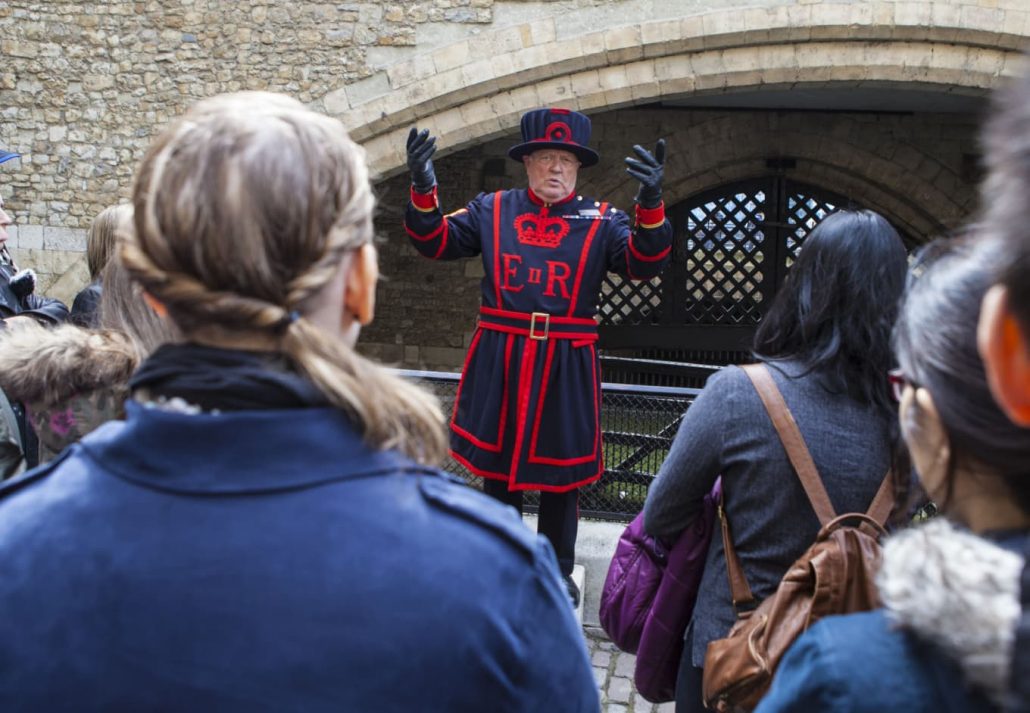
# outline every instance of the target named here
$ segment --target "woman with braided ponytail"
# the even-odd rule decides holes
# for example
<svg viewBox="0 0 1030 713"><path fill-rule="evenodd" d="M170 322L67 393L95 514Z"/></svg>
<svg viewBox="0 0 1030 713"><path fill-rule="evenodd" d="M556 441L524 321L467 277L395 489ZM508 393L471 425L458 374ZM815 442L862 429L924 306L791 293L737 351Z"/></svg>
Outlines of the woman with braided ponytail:
<svg viewBox="0 0 1030 713"><path fill-rule="evenodd" d="M445 449L442 416L432 397L355 353L357 330L373 318L377 263L372 241L373 198L361 149L349 140L341 124L278 94L246 93L206 99L159 135L138 168L133 193L135 234L121 246L120 259L155 307L173 321L185 340L156 349L131 379L125 422L107 423L48 466L10 481L0 493L0 711L39 711L74 705L77 710L596 711L600 705L590 666L549 546L524 528L513 511L450 479L432 466Z"/></svg>

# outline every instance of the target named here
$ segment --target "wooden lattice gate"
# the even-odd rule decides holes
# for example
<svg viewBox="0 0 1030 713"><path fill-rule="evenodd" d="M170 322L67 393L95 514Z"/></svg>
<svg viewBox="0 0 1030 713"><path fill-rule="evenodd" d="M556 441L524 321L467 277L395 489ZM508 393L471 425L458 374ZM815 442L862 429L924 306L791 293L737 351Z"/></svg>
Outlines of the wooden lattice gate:
<svg viewBox="0 0 1030 713"><path fill-rule="evenodd" d="M826 215L839 207L854 207L844 197L776 175L723 186L694 196L666 211L675 231L671 262L660 278L635 283L610 273L603 284L600 306L601 336L606 380L636 383L701 386L704 377L695 377L660 362L669 361L714 364L738 363L746 360L755 329L810 232Z"/></svg>

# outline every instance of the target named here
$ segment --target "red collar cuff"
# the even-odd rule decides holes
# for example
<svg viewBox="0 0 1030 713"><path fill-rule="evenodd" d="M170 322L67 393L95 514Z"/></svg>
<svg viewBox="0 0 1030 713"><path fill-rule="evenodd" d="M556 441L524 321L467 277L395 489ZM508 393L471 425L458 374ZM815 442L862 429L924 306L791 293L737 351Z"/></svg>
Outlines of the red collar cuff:
<svg viewBox="0 0 1030 713"><path fill-rule="evenodd" d="M530 199L535 204L543 206L550 205L558 205L566 203L572 200L576 196L575 191L571 192L569 195L562 199L549 204L536 194L535 194L531 188L527 188L527 192Z"/></svg>

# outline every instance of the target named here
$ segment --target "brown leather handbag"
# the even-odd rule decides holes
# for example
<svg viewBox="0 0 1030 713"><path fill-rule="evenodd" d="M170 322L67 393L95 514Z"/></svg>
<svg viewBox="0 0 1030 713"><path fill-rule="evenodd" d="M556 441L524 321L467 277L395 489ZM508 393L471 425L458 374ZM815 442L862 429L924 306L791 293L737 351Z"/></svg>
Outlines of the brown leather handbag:
<svg viewBox="0 0 1030 713"><path fill-rule="evenodd" d="M888 472L866 513L836 514L801 433L769 371L762 363L743 367L758 392L822 526L815 541L787 571L775 592L753 610L754 599L732 542L729 525L720 504L719 513L732 598L738 618L726 638L712 641L707 648L703 674L703 697L706 707L724 712L752 710L767 691L778 664L790 645L812 624L825 616L869 610L877 606L878 598L874 579L881 557L879 539L884 533L883 525L893 505L892 474Z"/></svg>

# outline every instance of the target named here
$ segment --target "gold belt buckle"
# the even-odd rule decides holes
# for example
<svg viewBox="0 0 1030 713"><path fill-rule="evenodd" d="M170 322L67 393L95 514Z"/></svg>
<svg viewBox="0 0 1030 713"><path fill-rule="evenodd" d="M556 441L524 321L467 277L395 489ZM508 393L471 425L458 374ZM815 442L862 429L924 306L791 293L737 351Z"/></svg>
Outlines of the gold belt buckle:
<svg viewBox="0 0 1030 713"><path fill-rule="evenodd" d="M550 315L546 313L536 312L531 313L531 318L529 334L530 339L543 341L548 339ZM536 331L538 317L543 321L543 330L542 334L538 334Z"/></svg>

